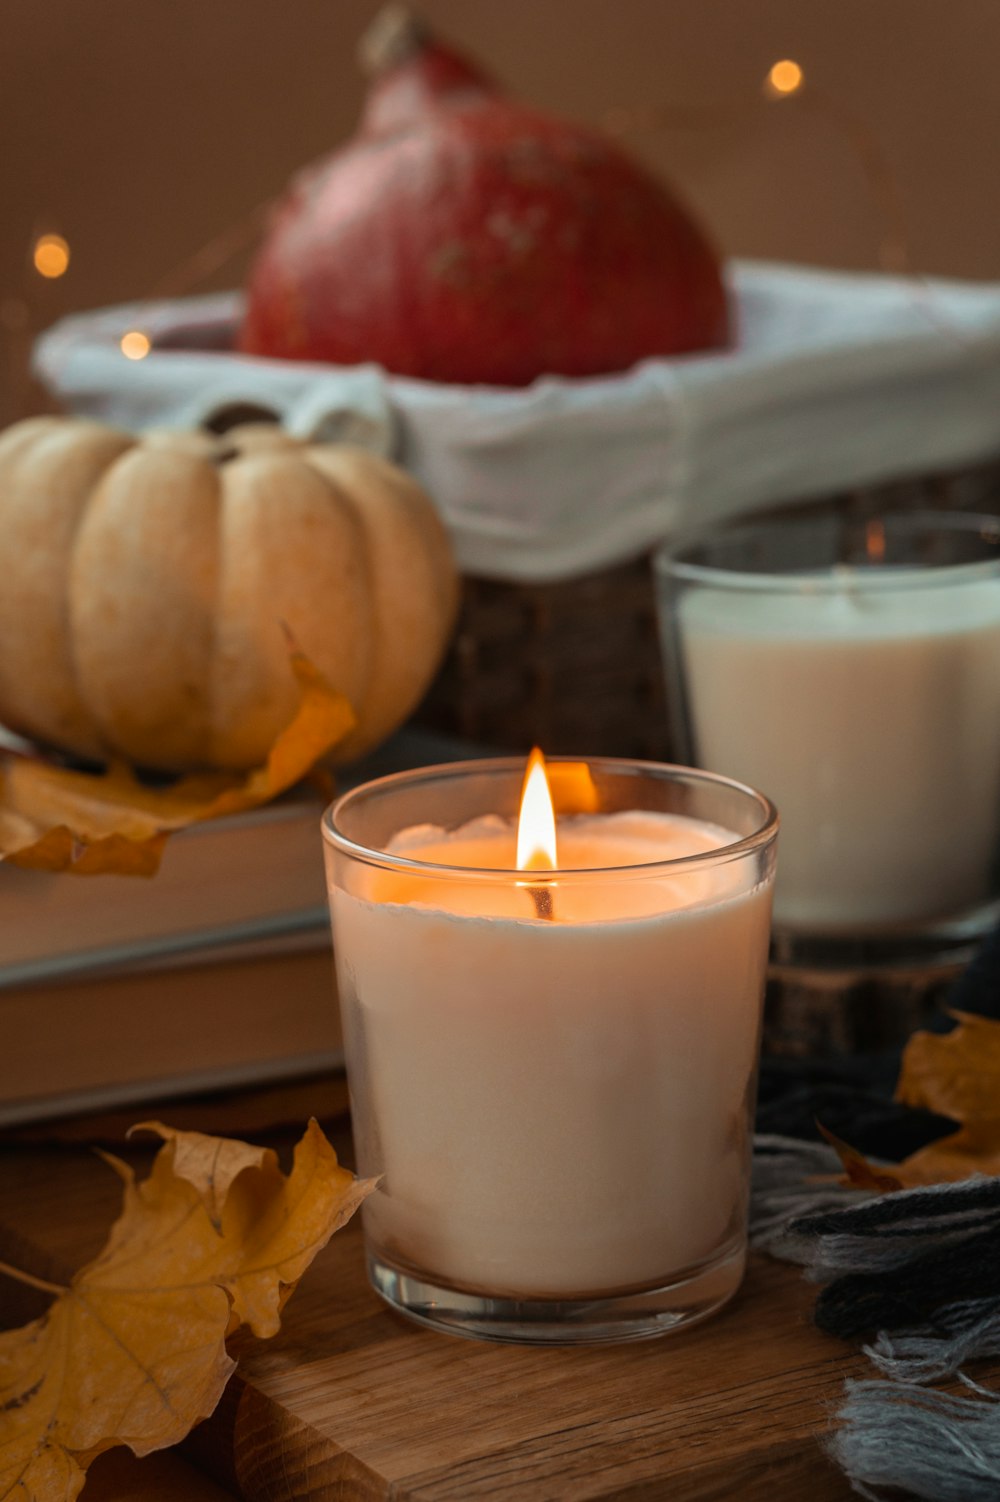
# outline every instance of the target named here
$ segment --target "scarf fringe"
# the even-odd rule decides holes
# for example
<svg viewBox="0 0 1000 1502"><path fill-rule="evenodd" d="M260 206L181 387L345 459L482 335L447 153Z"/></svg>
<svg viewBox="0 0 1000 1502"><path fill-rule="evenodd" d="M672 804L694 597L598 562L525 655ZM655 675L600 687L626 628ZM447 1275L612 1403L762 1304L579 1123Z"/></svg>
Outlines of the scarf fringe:
<svg viewBox="0 0 1000 1502"><path fill-rule="evenodd" d="M1000 1301L969 1300L943 1307L936 1312L933 1323L896 1334L882 1330L873 1344L863 1348L879 1372L892 1381L919 1384L931 1382L958 1373L967 1362L1000 1355ZM978 1384L968 1383L979 1392L986 1392Z"/></svg>
<svg viewBox="0 0 1000 1502"><path fill-rule="evenodd" d="M790 1233L790 1226L804 1218L821 1217L871 1197L870 1192L846 1189L835 1181L842 1168L835 1151L827 1145L774 1135L757 1134L754 1139L752 1186L750 1213L750 1242L754 1248L780 1259L802 1263L809 1263L813 1250L812 1239Z"/></svg>
<svg viewBox="0 0 1000 1502"><path fill-rule="evenodd" d="M886 1380L850 1381L827 1449L859 1494L876 1502L884 1494L871 1488L896 1488L929 1502L997 1502L1000 1497L1000 1396L977 1384L960 1369L968 1362L1000 1354L1000 1178L984 1178L881 1195L844 1189L828 1178L840 1170L836 1154L827 1146L774 1137L755 1138L751 1242L769 1254L805 1264L809 1277L826 1285L816 1307L817 1323L844 1337L876 1329L876 1339L863 1349ZM957 1396L928 1389L925 1384L957 1376L969 1395Z"/></svg>
<svg viewBox="0 0 1000 1502"><path fill-rule="evenodd" d="M847 1400L839 1413L841 1425L828 1443L828 1451L861 1496L877 1499L871 1487L900 1489L927 1502L996 1502L1000 1492L1000 1399L953 1397L909 1384L877 1381L847 1381Z"/></svg>

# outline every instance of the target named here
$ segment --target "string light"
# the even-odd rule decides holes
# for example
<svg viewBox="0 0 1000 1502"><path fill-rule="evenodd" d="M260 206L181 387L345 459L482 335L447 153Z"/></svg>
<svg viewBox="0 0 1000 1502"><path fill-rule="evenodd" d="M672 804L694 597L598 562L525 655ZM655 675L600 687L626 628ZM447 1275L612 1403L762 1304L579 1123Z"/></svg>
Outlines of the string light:
<svg viewBox="0 0 1000 1502"><path fill-rule="evenodd" d="M151 342L148 336L140 330L130 330L123 335L120 341L120 348L123 355L127 358L134 361L142 360L149 354L151 347Z"/></svg>
<svg viewBox="0 0 1000 1502"><path fill-rule="evenodd" d="M896 175L878 136L863 118L815 83L806 87L804 68L791 58L781 58L772 65L764 80L761 92L768 101L795 98L798 107L790 118L812 116L832 125L846 143L863 174L878 215L879 230L878 261L883 271L912 278L914 297L941 328L953 336L957 333L952 322L931 308L928 288L910 266L905 211ZM652 107L615 109L604 116L605 129L621 137L639 136L661 130L718 127L743 128L759 106L738 101L728 105L659 105Z"/></svg>
<svg viewBox="0 0 1000 1502"><path fill-rule="evenodd" d="M794 94L802 88L804 81L803 71L799 64L790 59L783 59L774 63L768 73L765 83L765 91L774 96L786 96Z"/></svg>
<svg viewBox="0 0 1000 1502"><path fill-rule="evenodd" d="M66 273L70 260L70 248L67 241L59 234L45 234L38 238L33 248L33 263L37 272L46 279L58 279Z"/></svg>

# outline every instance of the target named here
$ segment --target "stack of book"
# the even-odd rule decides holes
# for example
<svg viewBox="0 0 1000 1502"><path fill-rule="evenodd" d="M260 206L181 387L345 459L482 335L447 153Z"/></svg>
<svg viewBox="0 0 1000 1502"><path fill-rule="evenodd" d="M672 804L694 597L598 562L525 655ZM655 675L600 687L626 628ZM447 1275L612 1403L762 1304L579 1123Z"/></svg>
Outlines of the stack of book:
<svg viewBox="0 0 1000 1502"><path fill-rule="evenodd" d="M342 1065L342 1041L335 987L320 828L323 802L307 791L293 793L262 809L190 826L170 838L155 878L51 875L0 864L0 1125L322 1071ZM376 755L351 770L344 786L391 771L476 754L476 748L413 728L402 732Z"/></svg>

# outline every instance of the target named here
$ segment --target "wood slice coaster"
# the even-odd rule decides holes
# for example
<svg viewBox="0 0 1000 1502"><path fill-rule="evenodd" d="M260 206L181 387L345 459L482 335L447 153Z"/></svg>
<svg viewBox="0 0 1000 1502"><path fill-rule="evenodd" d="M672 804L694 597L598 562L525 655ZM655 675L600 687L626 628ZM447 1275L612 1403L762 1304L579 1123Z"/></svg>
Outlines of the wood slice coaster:
<svg viewBox="0 0 1000 1502"><path fill-rule="evenodd" d="M769 975L764 1017L763 1052L788 1057L811 1057L887 1049L903 1044L913 1031L927 1025L945 1004L947 992L964 965L960 961L869 971L806 970L772 965Z"/></svg>

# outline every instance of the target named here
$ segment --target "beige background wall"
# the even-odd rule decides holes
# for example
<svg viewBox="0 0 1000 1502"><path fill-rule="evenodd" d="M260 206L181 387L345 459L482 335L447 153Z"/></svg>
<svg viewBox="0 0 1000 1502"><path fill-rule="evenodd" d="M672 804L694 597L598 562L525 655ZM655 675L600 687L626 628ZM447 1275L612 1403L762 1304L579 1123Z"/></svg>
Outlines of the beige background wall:
<svg viewBox="0 0 1000 1502"><path fill-rule="evenodd" d="M614 108L668 104L712 107L708 123L642 137L635 147L685 193L727 252L864 268L876 264L881 227L857 160L830 121L790 104L764 104L759 83L773 59L794 56L812 81L866 121L890 162L905 204L913 262L924 271L1000 279L997 152L1000 145L1000 0L422 0L426 17L489 62L510 87L531 100L596 123ZM277 190L292 170L350 133L363 89L352 58L357 37L377 8L375 0L0 0L0 312L27 297L32 323L41 327L69 309L140 297L198 246ZM72 268L60 282L45 284L27 268L31 238L43 229L57 229L72 243ZM227 285L239 275L239 264L207 285ZM0 408L13 406L9 375Z"/></svg>

